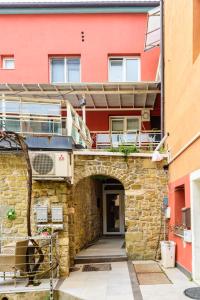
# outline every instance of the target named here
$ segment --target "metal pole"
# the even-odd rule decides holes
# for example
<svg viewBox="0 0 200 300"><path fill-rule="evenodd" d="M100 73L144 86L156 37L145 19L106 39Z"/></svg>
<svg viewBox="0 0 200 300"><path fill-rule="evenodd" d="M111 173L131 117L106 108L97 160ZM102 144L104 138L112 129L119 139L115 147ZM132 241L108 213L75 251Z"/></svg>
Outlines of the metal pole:
<svg viewBox="0 0 200 300"><path fill-rule="evenodd" d="M83 121L86 125L86 107L84 104L82 107L82 115Z"/></svg>
<svg viewBox="0 0 200 300"><path fill-rule="evenodd" d="M3 114L2 121L2 130L5 131L6 129L6 109L5 98L5 94L2 94L2 116Z"/></svg>
<svg viewBox="0 0 200 300"><path fill-rule="evenodd" d="M164 70L165 66L165 62L164 41L164 0L160 0L160 9L161 19L160 17L161 23L160 22L161 30L161 39L160 46L161 64L161 136L164 137L165 128L164 127L164 109L165 105L164 101L165 97L165 90L164 86L165 82L165 74Z"/></svg>
<svg viewBox="0 0 200 300"><path fill-rule="evenodd" d="M53 255L52 257L53 249L52 238L52 234L51 236L49 246L49 260L50 272L50 276L49 274L50 278L50 300L54 300L53 291L53 272L52 268L53 264L52 259Z"/></svg>

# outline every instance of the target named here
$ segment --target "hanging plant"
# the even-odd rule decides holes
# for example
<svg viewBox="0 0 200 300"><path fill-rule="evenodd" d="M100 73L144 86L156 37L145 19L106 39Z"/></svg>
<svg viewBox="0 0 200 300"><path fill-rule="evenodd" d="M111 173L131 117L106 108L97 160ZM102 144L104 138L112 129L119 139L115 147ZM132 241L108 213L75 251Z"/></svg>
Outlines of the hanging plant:
<svg viewBox="0 0 200 300"><path fill-rule="evenodd" d="M17 219L16 218L16 211L13 209L9 209L7 213L7 218L12 221L13 220Z"/></svg>

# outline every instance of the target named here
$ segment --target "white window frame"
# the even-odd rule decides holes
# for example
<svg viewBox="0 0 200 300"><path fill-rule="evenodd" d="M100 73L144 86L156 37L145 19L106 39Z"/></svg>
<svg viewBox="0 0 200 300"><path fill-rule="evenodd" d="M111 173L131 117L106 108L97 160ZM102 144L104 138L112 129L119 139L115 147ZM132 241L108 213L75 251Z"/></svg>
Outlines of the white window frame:
<svg viewBox="0 0 200 300"><path fill-rule="evenodd" d="M50 72L49 77L50 79L50 83L55 84L71 83L75 83L73 82L66 81L68 80L67 75L67 61L73 59L79 59L80 63L79 82L81 82L81 57L76 57L60 56L54 56L56 57L51 57L50 60L50 66L49 70ZM52 77L52 60L54 60L55 59L64 59L64 82L53 82Z"/></svg>
<svg viewBox="0 0 200 300"><path fill-rule="evenodd" d="M14 70L15 68L15 61L14 57L6 57L2 59L2 65L3 69L8 70ZM6 61L10 61L11 59L14 63L14 67L12 68L7 68L6 65Z"/></svg>
<svg viewBox="0 0 200 300"><path fill-rule="evenodd" d="M110 77L111 69L111 62L112 60L117 61L122 61L122 82L130 82L126 80L126 61L128 60L132 60L134 59L139 61L138 72L138 78L137 82L140 82L141 80L141 60L140 56L112 56L108 58L108 78L109 82L113 82L115 81L111 81Z"/></svg>
<svg viewBox="0 0 200 300"><path fill-rule="evenodd" d="M113 131L112 128L112 120L123 120L123 133L126 133L137 132L137 130L131 130L127 130L127 120L130 119L139 119L139 128L138 130L141 131L141 117L139 116L110 116L109 125L110 133L118 133L117 131Z"/></svg>

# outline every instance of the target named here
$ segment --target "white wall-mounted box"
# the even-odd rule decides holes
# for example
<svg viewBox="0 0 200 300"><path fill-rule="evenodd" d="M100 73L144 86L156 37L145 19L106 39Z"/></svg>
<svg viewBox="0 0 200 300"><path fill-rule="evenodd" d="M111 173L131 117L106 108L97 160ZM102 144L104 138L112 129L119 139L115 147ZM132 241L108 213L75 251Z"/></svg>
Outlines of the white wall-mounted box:
<svg viewBox="0 0 200 300"><path fill-rule="evenodd" d="M165 217L166 219L170 219L171 215L171 211L170 207L167 207L165 210Z"/></svg>
<svg viewBox="0 0 200 300"><path fill-rule="evenodd" d="M63 207L54 206L56 207L51 207L51 214L52 222L63 222Z"/></svg>
<svg viewBox="0 0 200 300"><path fill-rule="evenodd" d="M188 243L192 243L192 230L184 230L184 241Z"/></svg>
<svg viewBox="0 0 200 300"><path fill-rule="evenodd" d="M36 206L36 219L37 223L44 223L48 222L48 206L46 205L44 206Z"/></svg>

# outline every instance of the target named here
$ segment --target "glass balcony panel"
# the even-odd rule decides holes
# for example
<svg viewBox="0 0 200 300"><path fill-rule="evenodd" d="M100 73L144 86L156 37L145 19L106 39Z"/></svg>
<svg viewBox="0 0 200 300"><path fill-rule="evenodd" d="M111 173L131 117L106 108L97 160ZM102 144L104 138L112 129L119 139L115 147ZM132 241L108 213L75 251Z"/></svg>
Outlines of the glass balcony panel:
<svg viewBox="0 0 200 300"><path fill-rule="evenodd" d="M20 102L14 101L5 101L5 112L8 113L14 113L19 114L20 112Z"/></svg>
<svg viewBox="0 0 200 300"><path fill-rule="evenodd" d="M24 121L23 119L22 124L22 132L26 133L30 133L49 134L56 134L61 135L62 133L62 131L61 122L49 121L36 121L32 120Z"/></svg>
<svg viewBox="0 0 200 300"><path fill-rule="evenodd" d="M5 119L1 118L0 123L0 130L12 131L16 132L20 132L20 120L16 118L10 119Z"/></svg>
<svg viewBox="0 0 200 300"><path fill-rule="evenodd" d="M21 113L23 114L40 115L56 116L60 116L61 112L61 109L60 104L53 104L29 103L22 103L21 109Z"/></svg>

